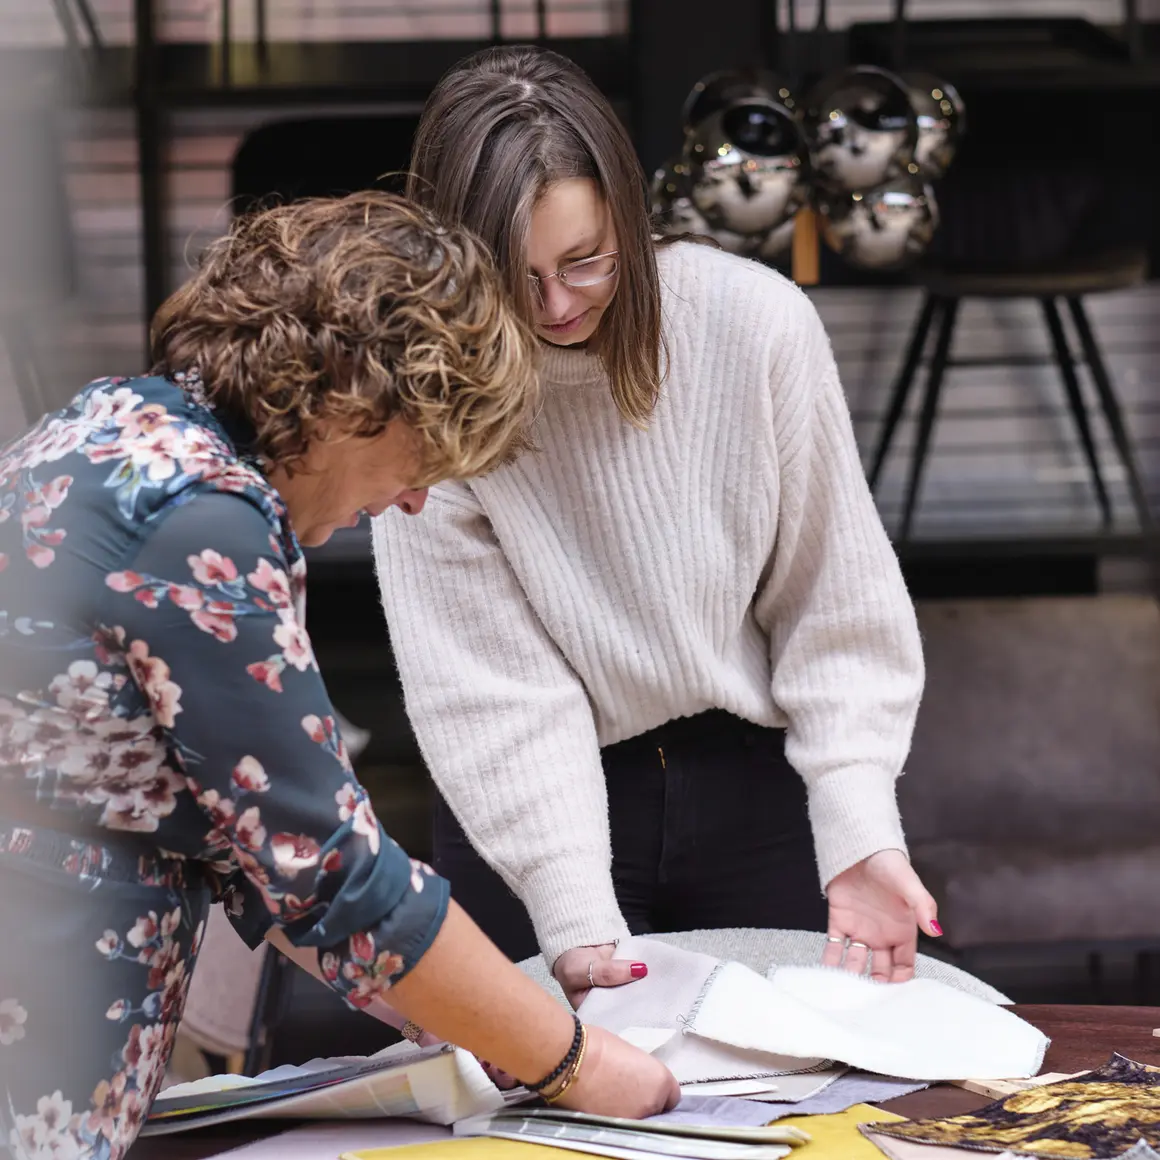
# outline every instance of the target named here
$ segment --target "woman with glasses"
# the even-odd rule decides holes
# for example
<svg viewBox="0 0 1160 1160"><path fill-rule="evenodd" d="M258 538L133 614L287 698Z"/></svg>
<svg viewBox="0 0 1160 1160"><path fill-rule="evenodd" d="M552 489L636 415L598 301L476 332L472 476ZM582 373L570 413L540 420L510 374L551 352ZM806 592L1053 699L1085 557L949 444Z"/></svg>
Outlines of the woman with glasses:
<svg viewBox="0 0 1160 1160"><path fill-rule="evenodd" d="M433 488L423 521L378 518L374 534L383 598L412 723L440 791L435 830L435 864L467 911L514 958L541 950L574 1004L594 985L627 984L648 966L612 958L617 941L628 933L737 926L826 930L826 962L894 981L912 975L917 926L937 936L936 905L909 865L895 797L922 688L923 666L913 607L864 480L830 345L809 299L778 273L691 240L657 240L650 228L643 175L622 124L586 75L565 58L540 48L503 47L472 56L451 70L429 99L415 142L410 195L485 239L497 257L517 306L541 339L542 406L532 434L540 450L477 481Z"/></svg>

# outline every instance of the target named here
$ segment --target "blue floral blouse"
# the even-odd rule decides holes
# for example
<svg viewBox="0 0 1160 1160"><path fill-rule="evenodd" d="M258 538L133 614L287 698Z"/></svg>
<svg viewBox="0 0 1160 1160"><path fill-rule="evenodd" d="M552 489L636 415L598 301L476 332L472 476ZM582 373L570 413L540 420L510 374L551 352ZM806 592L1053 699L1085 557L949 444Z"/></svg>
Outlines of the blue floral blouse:
<svg viewBox="0 0 1160 1160"><path fill-rule="evenodd" d="M99 380L0 454L0 804L26 801L104 842L119 832L208 869L239 933L254 947L273 922L298 946L317 947L326 979L354 1006L363 1006L404 975L426 951L446 915L448 885L423 864L413 861L385 834L349 763L303 622L305 562L280 498L245 454L245 435L228 429L191 384L143 378Z"/></svg>

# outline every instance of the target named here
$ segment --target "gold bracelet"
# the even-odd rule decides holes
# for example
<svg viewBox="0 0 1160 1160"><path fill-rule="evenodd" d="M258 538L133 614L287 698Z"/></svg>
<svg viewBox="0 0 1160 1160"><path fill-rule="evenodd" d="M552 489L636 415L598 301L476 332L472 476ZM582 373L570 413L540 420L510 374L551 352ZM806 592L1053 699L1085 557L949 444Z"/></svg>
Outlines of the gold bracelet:
<svg viewBox="0 0 1160 1160"><path fill-rule="evenodd" d="M561 1085L553 1094L542 1096L548 1104L554 1104L564 1095L577 1079L584 1058L587 1041L587 1026L582 1024L581 1043L573 1064L565 1076Z"/></svg>

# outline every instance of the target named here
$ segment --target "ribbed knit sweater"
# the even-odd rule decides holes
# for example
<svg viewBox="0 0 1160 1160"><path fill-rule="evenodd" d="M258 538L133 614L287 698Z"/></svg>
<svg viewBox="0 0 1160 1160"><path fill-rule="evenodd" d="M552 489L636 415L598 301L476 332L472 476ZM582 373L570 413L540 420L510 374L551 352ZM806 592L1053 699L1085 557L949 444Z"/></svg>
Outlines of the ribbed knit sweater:
<svg viewBox="0 0 1160 1160"><path fill-rule="evenodd" d="M865 481L828 338L809 299L789 281L760 265L690 242L660 251L663 314L670 359L660 399L647 431L620 418L599 359L581 350L546 347L543 370L545 401L534 430L539 449L477 481L437 486L417 519L392 509L374 522L374 548L387 620L411 722L431 773L476 848L526 905L549 964L565 949L623 938L626 928L613 892L606 794L599 749L680 717L719 707L756 724L786 728L786 756L806 782L821 884L879 849L905 849L894 786L907 755L923 681L921 649L913 607Z"/></svg>

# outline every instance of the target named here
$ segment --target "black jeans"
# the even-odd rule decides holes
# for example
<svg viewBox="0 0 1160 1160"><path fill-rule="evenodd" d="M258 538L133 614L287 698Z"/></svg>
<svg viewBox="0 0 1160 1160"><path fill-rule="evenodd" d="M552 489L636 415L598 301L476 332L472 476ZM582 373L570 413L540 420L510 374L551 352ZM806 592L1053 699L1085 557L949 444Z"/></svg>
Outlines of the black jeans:
<svg viewBox="0 0 1160 1160"><path fill-rule="evenodd" d="M609 799L614 888L631 933L738 927L826 930L828 911L818 880L804 784L784 757L784 732L751 725L721 710L674 722L601 751ZM434 868L451 883L452 895L508 957L518 961L538 953L533 927L521 903L473 850L447 804L438 798L434 826Z"/></svg>

